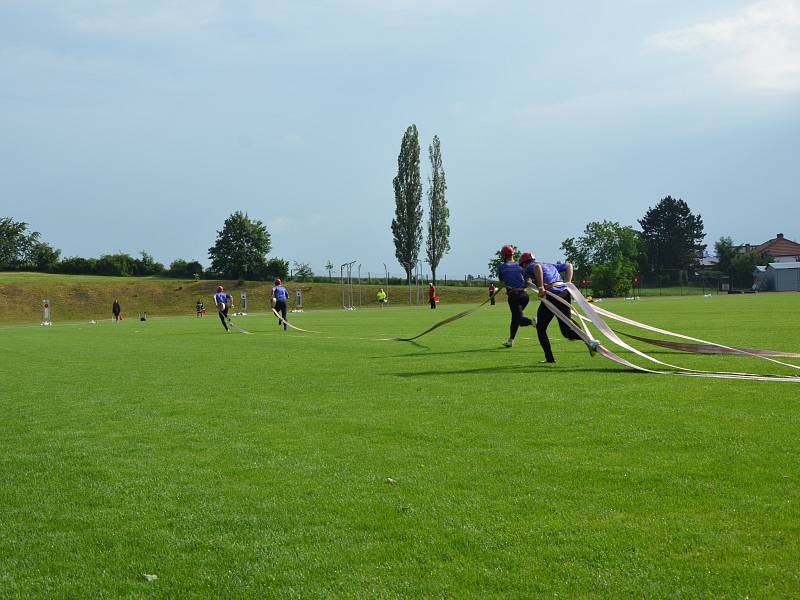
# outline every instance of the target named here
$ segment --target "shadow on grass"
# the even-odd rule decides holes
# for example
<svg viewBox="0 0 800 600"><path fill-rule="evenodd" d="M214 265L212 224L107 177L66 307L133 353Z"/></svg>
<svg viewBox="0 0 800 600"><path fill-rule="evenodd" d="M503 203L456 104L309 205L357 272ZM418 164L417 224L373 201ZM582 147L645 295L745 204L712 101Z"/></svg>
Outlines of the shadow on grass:
<svg viewBox="0 0 800 600"><path fill-rule="evenodd" d="M401 378L407 378L449 375L468 375L504 372L527 373L535 372L540 373L591 373L614 374L626 374L630 373L645 374L621 369L608 369L596 367L561 367L556 364L538 364L532 364L497 366L478 368L450 370L451 369L386 373Z"/></svg>
<svg viewBox="0 0 800 600"><path fill-rule="evenodd" d="M496 348L480 348L465 350L442 351L430 352L422 352L398 354L389 356L374 356L369 358L374 359L389 359L407 357L412 357L445 355L449 355L471 353L493 353L497 352L504 353L502 352L509 353L509 349L501 347ZM429 350L429 347L410 342L423 349Z"/></svg>

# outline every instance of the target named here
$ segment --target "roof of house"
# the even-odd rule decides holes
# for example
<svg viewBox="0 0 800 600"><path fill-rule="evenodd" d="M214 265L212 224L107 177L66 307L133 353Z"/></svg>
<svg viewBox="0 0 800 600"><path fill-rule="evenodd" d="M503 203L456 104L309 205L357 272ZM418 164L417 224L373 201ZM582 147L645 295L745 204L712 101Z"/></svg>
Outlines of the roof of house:
<svg viewBox="0 0 800 600"><path fill-rule="evenodd" d="M778 233L776 237L761 244L754 250L757 252L768 252L772 257L800 256L800 244L791 240L786 239L782 233Z"/></svg>

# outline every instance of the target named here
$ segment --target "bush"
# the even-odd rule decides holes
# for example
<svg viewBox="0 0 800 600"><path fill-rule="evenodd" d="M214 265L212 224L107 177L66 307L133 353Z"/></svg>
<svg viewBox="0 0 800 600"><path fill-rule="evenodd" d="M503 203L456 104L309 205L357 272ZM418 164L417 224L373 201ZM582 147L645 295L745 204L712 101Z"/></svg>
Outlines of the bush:
<svg viewBox="0 0 800 600"><path fill-rule="evenodd" d="M633 262L619 254L614 261L593 266L592 271L592 288L595 294L608 297L616 296L621 297L626 296L631 288L631 284L632 278L636 271L636 267Z"/></svg>
<svg viewBox="0 0 800 600"><path fill-rule="evenodd" d="M251 276L253 280L267 281L276 277L286 279L289 272L289 265L288 261L278 258L271 258L266 263L255 268Z"/></svg>
<svg viewBox="0 0 800 600"><path fill-rule="evenodd" d="M67 274L95 274L97 261L93 258L88 259L75 256L77 257L69 257L65 258L58 263L55 268L56 272Z"/></svg>

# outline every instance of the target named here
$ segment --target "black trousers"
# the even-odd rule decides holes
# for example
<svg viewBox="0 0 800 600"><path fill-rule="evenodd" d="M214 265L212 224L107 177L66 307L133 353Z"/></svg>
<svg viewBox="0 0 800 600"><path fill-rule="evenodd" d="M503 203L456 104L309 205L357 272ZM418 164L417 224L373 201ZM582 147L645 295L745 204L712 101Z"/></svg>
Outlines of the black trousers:
<svg viewBox="0 0 800 600"><path fill-rule="evenodd" d="M283 325L284 330L286 330L287 326L285 322L287 321L287 308L286 301L282 300L276 300L275 311L279 313L284 321L278 321L279 325Z"/></svg>
<svg viewBox="0 0 800 600"><path fill-rule="evenodd" d="M429 300L431 309L436 309L436 305L435 298L431 297Z"/></svg>
<svg viewBox="0 0 800 600"><path fill-rule="evenodd" d="M549 362L555 362L550 343L546 330L552 320L556 318L552 311L541 302L537 312L537 322L536 326L538 339L545 354L545 359ZM566 339L575 340L581 339L579 335L572 330L564 323L559 319L558 321L561 333ZM550 300L560 312L569 317L571 312L570 307L550 297ZM560 292L552 292L571 305L571 296L568 290L564 290Z"/></svg>
<svg viewBox="0 0 800 600"><path fill-rule="evenodd" d="M225 329L228 330L228 326L227 325L226 320L228 316L228 307L226 304L224 310L218 312L219 316L219 317Z"/></svg>
<svg viewBox="0 0 800 600"><path fill-rule="evenodd" d="M527 291L508 291L507 298L508 304L511 311L511 319L509 339L515 339L516 334L520 326L529 326L533 323L530 318L525 317L523 312L529 301L529 297Z"/></svg>

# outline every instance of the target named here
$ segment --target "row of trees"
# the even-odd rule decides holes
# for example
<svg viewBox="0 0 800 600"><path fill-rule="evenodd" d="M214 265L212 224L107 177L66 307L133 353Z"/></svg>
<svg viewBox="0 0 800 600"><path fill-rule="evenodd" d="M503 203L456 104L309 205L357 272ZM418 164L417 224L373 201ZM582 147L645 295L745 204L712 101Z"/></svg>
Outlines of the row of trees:
<svg viewBox="0 0 800 600"><path fill-rule="evenodd" d="M28 271L58 273L124 276L150 276L154 275L179 278L214 278L267 280L277 277L286 277L290 271L289 262L280 258L266 258L271 248L270 236L262 221L251 221L247 214L236 211L224 222L222 230L218 231L216 242L209 250L209 257L212 261L210 268L206 271L198 260L175 259L167 268L144 250L137 259L127 253L105 254L97 258L69 257L60 259L61 251L42 241L39 232L29 231L27 223L16 221L9 217L0 218L0 270ZM295 262L295 276L302 280L314 277L309 265Z"/></svg>
<svg viewBox="0 0 800 600"><path fill-rule="evenodd" d="M405 270L407 281L411 281L412 272L417 264L422 240L422 226L423 210L421 205L422 189L420 170L420 148L417 127L413 124L407 128L402 140L400 152L398 156L398 172L393 181L395 200L395 217L392 221L391 226L397 260ZM436 283L436 271L442 258L450 249L449 211L446 200L446 181L441 154L440 139L435 135L428 149L431 171L428 181L428 212L426 254L426 262L430 265L432 281Z"/></svg>
<svg viewBox="0 0 800 600"><path fill-rule="evenodd" d="M702 242L705 236L702 216L693 214L685 201L667 196L654 207L648 208L643 218L638 220L640 230L611 221L594 222L587 224L581 236L564 240L561 245L567 259L574 264L576 278L590 278L593 290L604 295L624 295L629 291L634 274L652 275L673 280L668 283L678 283L682 273L693 273L706 247Z"/></svg>
<svg viewBox="0 0 800 600"><path fill-rule="evenodd" d="M590 278L592 289L604 295L624 295L630 290L632 277L637 274L666 285L683 284L705 275L698 273L706 245L702 243L705 236L702 216L693 214L684 200L666 196L654 207L649 208L639 223L640 229L609 221L587 223L582 236L565 239L561 245L567 259L573 263L577 278ZM765 255L738 253L731 237L722 237L714 246L718 261L712 274L730 277L734 286L749 287L755 265L769 263L770 257Z"/></svg>

